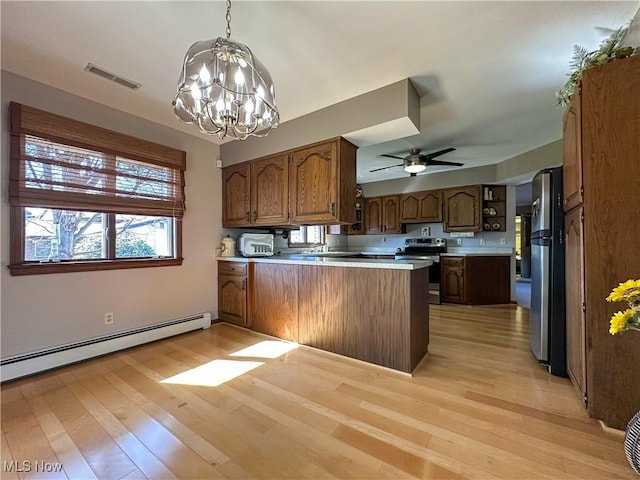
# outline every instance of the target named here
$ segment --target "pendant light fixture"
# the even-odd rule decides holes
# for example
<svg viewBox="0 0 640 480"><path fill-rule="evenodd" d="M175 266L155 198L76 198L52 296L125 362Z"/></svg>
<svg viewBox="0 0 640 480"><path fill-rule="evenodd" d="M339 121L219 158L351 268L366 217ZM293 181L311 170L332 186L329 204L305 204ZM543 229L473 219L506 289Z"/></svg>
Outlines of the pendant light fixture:
<svg viewBox="0 0 640 480"><path fill-rule="evenodd" d="M196 42L188 50L184 60L177 93L172 103L175 114L180 121L197 126L202 133L211 135L216 133L222 139L228 135L243 140L251 136L265 136L279 124L279 114L275 102L275 91L270 74L264 66L253 54L247 46L231 39L231 1L227 0L226 23L226 37Z"/></svg>

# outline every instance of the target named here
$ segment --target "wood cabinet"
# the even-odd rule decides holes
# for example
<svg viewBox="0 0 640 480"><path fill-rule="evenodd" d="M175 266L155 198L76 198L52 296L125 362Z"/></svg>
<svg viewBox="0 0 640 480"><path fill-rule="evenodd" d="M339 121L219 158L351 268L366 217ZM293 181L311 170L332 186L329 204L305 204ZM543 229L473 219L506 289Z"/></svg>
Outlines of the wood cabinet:
<svg viewBox="0 0 640 480"><path fill-rule="evenodd" d="M442 190L430 190L403 194L400 198L400 218L402 223L438 223L442 222Z"/></svg>
<svg viewBox="0 0 640 480"><path fill-rule="evenodd" d="M289 172L288 157L285 153L223 168L223 227L238 227L264 225L269 226L284 225L288 223L289 212L288 208L289 190L288 174Z"/></svg>
<svg viewBox="0 0 640 480"><path fill-rule="evenodd" d="M480 185L464 187L444 189L442 194L443 208L443 230L446 232L471 231L482 231L481 215L482 205L482 188Z"/></svg>
<svg viewBox="0 0 640 480"><path fill-rule="evenodd" d="M502 185L485 185L483 188L483 201L482 220L483 222L482 231L506 231L506 186Z"/></svg>
<svg viewBox="0 0 640 480"><path fill-rule="evenodd" d="M322 225L331 224L352 224L356 222L355 205L356 175L355 171L356 147L340 137L301 148L223 168L223 227L272 226L282 226L292 224Z"/></svg>
<svg viewBox="0 0 640 480"><path fill-rule="evenodd" d="M565 256L566 267L565 272L566 335L567 371L581 398L586 401L586 336L585 331L584 266L583 246L584 242L584 223L583 208L579 207L571 210L565 217L565 243L566 247Z"/></svg>
<svg viewBox="0 0 640 480"><path fill-rule="evenodd" d="M378 234L383 232L383 222L382 197L376 197L374 198L365 198L365 205L364 217L365 225L365 232L368 234Z"/></svg>
<svg viewBox="0 0 640 480"><path fill-rule="evenodd" d="M351 224L355 222L355 206L353 200L355 196L355 169L356 147L342 138L332 140L311 145L291 152L290 174L290 202L291 222L298 224L319 224L336 223Z"/></svg>
<svg viewBox="0 0 640 480"><path fill-rule="evenodd" d="M243 326L249 326L249 320L247 314L247 264L239 262L218 261L218 316L222 320L234 323Z"/></svg>
<svg viewBox="0 0 640 480"><path fill-rule="evenodd" d="M441 298L443 302L460 303L464 303L465 298L464 291L464 265L465 261L464 257L441 257Z"/></svg>
<svg viewBox="0 0 640 480"><path fill-rule="evenodd" d="M289 197L289 175L288 154L279 154L252 161L251 164L251 224L272 226L288 224L289 219L288 201Z"/></svg>
<svg viewBox="0 0 640 480"><path fill-rule="evenodd" d="M397 194L392 196L378 197L365 199L365 222L367 234L379 234L383 233L388 234L403 233L404 227L400 222L400 198Z"/></svg>
<svg viewBox="0 0 640 480"><path fill-rule="evenodd" d="M581 86L579 86L573 96L563 116L563 205L565 212L570 210L583 202L582 157L581 114L581 103L580 99L581 95Z"/></svg>
<svg viewBox="0 0 640 480"><path fill-rule="evenodd" d="M287 340L298 342L298 266L285 264L251 263L252 293L252 309L251 313L252 327L255 331Z"/></svg>
<svg viewBox="0 0 640 480"><path fill-rule="evenodd" d="M300 291L299 318L299 343L409 373L413 371L427 352L429 340L429 307L425 293L428 289L428 269L406 270L300 265L298 278Z"/></svg>
<svg viewBox="0 0 640 480"><path fill-rule="evenodd" d="M251 179L249 162L230 166L223 169L222 197L223 199L223 227L234 227L250 225L251 213L251 204L250 187Z"/></svg>
<svg viewBox="0 0 640 480"><path fill-rule="evenodd" d="M613 428L622 429L640 407L640 351L637 332L624 332L611 336L608 331L610 315L627 307L624 302L609 303L604 300L613 287L626 280L639 278L640 250L639 218L637 200L640 196L640 163L637 156L640 151L640 55L585 70L564 117L564 179L567 238L566 251L568 360L571 378L579 391L586 391L588 414ZM578 227L578 218L582 215L577 210L583 209L584 222ZM585 359L586 375L581 372L582 355Z"/></svg>
<svg viewBox="0 0 640 480"><path fill-rule="evenodd" d="M468 255L466 256L441 256L441 297L443 302L460 303L473 305L494 304L505 304L510 303L511 290L510 273L511 269L509 256Z"/></svg>

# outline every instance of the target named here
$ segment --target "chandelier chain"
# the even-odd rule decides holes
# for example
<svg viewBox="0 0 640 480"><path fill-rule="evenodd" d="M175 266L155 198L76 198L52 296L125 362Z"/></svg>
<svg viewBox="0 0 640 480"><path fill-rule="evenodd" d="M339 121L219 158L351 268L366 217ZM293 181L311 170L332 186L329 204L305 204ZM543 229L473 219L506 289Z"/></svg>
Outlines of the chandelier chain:
<svg viewBox="0 0 640 480"><path fill-rule="evenodd" d="M230 26L231 18L231 1L227 0L226 5L227 5L226 16L226 24L227 22L226 31L226 35L227 39L229 39L231 35L231 30Z"/></svg>

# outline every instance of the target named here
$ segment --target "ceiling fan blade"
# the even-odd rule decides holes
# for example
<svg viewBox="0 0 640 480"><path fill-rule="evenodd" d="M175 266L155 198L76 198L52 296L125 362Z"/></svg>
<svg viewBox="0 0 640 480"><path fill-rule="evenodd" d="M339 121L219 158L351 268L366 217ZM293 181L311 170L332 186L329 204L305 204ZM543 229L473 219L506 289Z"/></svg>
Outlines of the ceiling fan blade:
<svg viewBox="0 0 640 480"><path fill-rule="evenodd" d="M424 154L424 155L427 159L431 159L450 152L456 150L456 148L450 147L439 151L428 154Z"/></svg>
<svg viewBox="0 0 640 480"><path fill-rule="evenodd" d="M384 157L397 159L400 160L404 160L404 157L400 157L392 155L382 154L380 156Z"/></svg>
<svg viewBox="0 0 640 480"><path fill-rule="evenodd" d="M427 160L427 164L428 166L433 165L439 165L458 166L463 166L464 164L462 163L437 160Z"/></svg>
<svg viewBox="0 0 640 480"><path fill-rule="evenodd" d="M385 167L379 168L372 170L370 170L370 173L376 172L377 171L384 170L395 167L403 166L403 164L398 164L400 165L392 165Z"/></svg>

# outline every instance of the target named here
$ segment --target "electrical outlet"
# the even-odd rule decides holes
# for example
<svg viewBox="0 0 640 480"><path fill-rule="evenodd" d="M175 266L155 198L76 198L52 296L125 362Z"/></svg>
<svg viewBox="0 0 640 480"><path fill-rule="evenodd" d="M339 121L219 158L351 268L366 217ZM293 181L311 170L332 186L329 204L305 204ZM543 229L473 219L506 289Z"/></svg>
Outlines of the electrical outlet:
<svg viewBox="0 0 640 480"><path fill-rule="evenodd" d="M114 315L111 311L110 313L105 313L104 317L104 321L105 325L110 325L114 323Z"/></svg>
<svg viewBox="0 0 640 480"><path fill-rule="evenodd" d="M421 230L421 236L424 237L428 237L430 234L430 227L422 227Z"/></svg>
<svg viewBox="0 0 640 480"><path fill-rule="evenodd" d="M462 240L461 238L457 238L456 240L456 244L459 246L462 245Z"/></svg>
<svg viewBox="0 0 640 480"><path fill-rule="evenodd" d="M506 245L507 243L506 239L505 238L501 238L500 240L500 244L502 245Z"/></svg>
<svg viewBox="0 0 640 480"><path fill-rule="evenodd" d="M217 159L216 164L218 168L223 168L223 165L222 160L218 160Z"/></svg>
<svg viewBox="0 0 640 480"><path fill-rule="evenodd" d="M485 238L481 238L480 241L480 245L486 245L486 240Z"/></svg>

